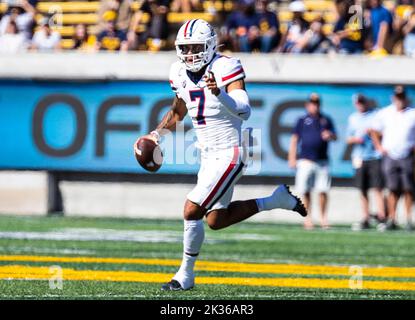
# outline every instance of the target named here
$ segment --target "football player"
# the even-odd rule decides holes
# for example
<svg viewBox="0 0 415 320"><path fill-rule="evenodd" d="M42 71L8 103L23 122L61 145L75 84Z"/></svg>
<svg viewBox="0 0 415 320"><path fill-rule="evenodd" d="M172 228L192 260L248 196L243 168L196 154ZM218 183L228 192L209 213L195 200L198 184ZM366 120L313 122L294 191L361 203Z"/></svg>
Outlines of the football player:
<svg viewBox="0 0 415 320"><path fill-rule="evenodd" d="M187 196L184 208L184 223L183 258L181 266L170 282L162 286L162 290L186 290L194 287L194 266L204 240L204 227L203 218L205 217L210 228L215 230L222 229L246 219L259 212L278 208L296 211L302 216L306 216L307 212L301 201L291 193L286 185L279 185L270 196L263 198L231 202L234 186L243 173L245 166L245 150L240 140L242 122L249 118L251 111L249 100L244 83L245 73L240 60L222 55L217 52L217 36L211 25L202 19L189 20L179 29L175 43L179 60L172 65L170 71L170 83L175 96L172 106L155 130L144 137L159 143L162 134L167 130L174 130L178 121L182 121L187 114L191 117L197 138L198 147L201 151L201 165L196 186Z"/></svg>

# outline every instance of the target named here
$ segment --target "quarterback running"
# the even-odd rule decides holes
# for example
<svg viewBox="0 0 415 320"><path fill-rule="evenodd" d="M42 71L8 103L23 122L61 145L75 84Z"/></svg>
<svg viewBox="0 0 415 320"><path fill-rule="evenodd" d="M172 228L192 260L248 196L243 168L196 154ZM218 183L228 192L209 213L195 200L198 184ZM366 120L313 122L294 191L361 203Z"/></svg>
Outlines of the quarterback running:
<svg viewBox="0 0 415 320"><path fill-rule="evenodd" d="M197 139L197 146L200 150L201 163L196 186L187 196L184 207L184 224L183 259L180 268L170 281L162 286L162 290L185 290L193 288L195 281L194 266L204 240L204 216L209 227L215 230L221 229L244 220L259 212L279 208L297 212L302 216L306 216L307 212L301 201L291 193L286 185L279 185L269 197L240 201L231 201L235 184L242 175L246 166L246 152L241 137L241 125L250 117L251 109L244 81L245 73L239 59L218 54L216 33L210 24L201 19L189 20L179 29L175 43L179 60L172 65L170 71L170 84L175 96L172 106L155 130L142 138L150 139L158 143L162 135L167 131L175 129L177 122L182 121L187 114L191 117Z"/></svg>

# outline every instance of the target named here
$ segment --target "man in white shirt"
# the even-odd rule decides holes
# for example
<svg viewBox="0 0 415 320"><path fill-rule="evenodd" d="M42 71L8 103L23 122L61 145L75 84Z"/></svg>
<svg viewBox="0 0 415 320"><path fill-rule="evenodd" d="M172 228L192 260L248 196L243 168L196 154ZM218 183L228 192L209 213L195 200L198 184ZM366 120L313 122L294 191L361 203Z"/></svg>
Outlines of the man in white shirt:
<svg viewBox="0 0 415 320"><path fill-rule="evenodd" d="M389 216L389 220L386 225L386 229L393 230L397 228L396 221L396 212L397 204L401 194L404 195L405 208L407 219L407 229L412 230L411 218L412 210L414 186L414 163L415 141L415 109L410 107L410 103L407 98L404 86L396 86L394 92L391 105L379 111L374 120L372 127L371 135L376 148L383 156L383 171L385 178L386 186L389 191L388 202Z"/></svg>
<svg viewBox="0 0 415 320"><path fill-rule="evenodd" d="M15 53L24 51L27 49L28 43L23 33L18 33L17 25L12 19L9 23L4 34L0 36L0 53Z"/></svg>
<svg viewBox="0 0 415 320"><path fill-rule="evenodd" d="M32 31L31 30L34 23L34 18L36 13L36 9L26 0L18 0L14 1L8 1L10 2L8 6L9 12L1 19L0 24L0 35L5 34L10 21L15 21L18 29L19 33L23 33L26 39L27 40L31 38Z"/></svg>
<svg viewBox="0 0 415 320"><path fill-rule="evenodd" d="M32 44L31 49L41 51L45 51L60 50L60 43L61 37L58 31L53 31L49 25L49 22L47 18L43 18L40 24L42 28L35 33L32 40Z"/></svg>

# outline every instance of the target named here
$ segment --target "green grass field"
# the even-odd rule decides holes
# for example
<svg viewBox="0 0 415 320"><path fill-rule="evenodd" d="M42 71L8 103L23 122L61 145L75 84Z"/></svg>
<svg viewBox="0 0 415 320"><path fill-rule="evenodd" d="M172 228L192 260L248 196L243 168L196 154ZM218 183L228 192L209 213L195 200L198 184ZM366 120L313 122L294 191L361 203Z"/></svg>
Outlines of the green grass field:
<svg viewBox="0 0 415 320"><path fill-rule="evenodd" d="M161 283L171 277L177 269L182 253L182 221L74 218L64 217L15 217L1 216L0 221L0 299L7 299L415 299L415 233L401 231L380 233L374 230L359 232L351 231L349 226L339 226L325 231L321 230L305 231L301 226L293 225L261 224L245 222L220 231L212 231L206 228L206 240L197 265L196 287L191 291L166 293L160 290ZM61 287L56 277L63 277Z"/></svg>

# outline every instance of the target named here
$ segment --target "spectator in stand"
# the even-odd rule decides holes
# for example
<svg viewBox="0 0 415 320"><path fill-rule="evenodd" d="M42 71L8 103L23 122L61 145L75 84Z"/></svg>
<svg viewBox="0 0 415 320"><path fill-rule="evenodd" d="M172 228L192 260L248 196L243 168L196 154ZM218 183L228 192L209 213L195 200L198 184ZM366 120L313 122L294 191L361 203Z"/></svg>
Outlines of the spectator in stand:
<svg viewBox="0 0 415 320"><path fill-rule="evenodd" d="M89 35L87 28L85 24L78 24L75 28L75 32L72 39L73 41L73 45L72 49L83 51L95 51L95 47L96 37L92 35Z"/></svg>
<svg viewBox="0 0 415 320"><path fill-rule="evenodd" d="M415 190L414 174L415 146L415 109L410 106L410 102L407 97L405 87L396 85L391 105L379 111L373 121L371 135L375 146L378 151L383 157L382 167L386 183L386 187L389 191L388 200L388 220L385 226L385 230L394 230L398 228L396 222L396 214L397 206L401 193L404 197L404 203L407 220L406 230L413 230L412 218L413 193Z"/></svg>
<svg viewBox="0 0 415 320"><path fill-rule="evenodd" d="M374 54L384 55L391 51L391 39L393 28L393 17L390 11L382 5L382 0L369 0L368 3L370 10L370 22L372 45L371 49Z"/></svg>
<svg viewBox="0 0 415 320"><path fill-rule="evenodd" d="M325 34L323 30L324 20L320 17L312 21L308 30L304 34L297 42L295 46L293 47L291 52L296 53L326 53L332 48L332 44L328 37Z"/></svg>
<svg viewBox="0 0 415 320"><path fill-rule="evenodd" d="M313 93L310 96L306 104L306 115L298 119L291 138L288 159L290 168L297 168L295 182L297 192L302 195L304 203L308 213L303 226L308 230L313 228L313 224L311 218L311 192L314 188L319 194L321 219L321 227L325 229L329 228L327 213L328 193L331 186L331 178L329 173L328 150L329 143L337 139L332 120L327 116L320 112L321 100L319 94Z"/></svg>
<svg viewBox="0 0 415 320"><path fill-rule="evenodd" d="M268 53L272 51L278 44L281 36L280 31L280 26L278 18L275 12L269 10L267 6L269 1L267 0L258 0L256 4L256 10L259 17L260 44L260 51L264 53Z"/></svg>
<svg viewBox="0 0 415 320"><path fill-rule="evenodd" d="M403 46L404 54L408 56L415 57L415 10L413 10L409 15L409 17L402 29L403 37L404 35Z"/></svg>
<svg viewBox="0 0 415 320"><path fill-rule="evenodd" d="M293 15L292 20L288 23L287 30L283 35L278 50L280 52L288 53L289 52L298 52L297 46L303 37L306 32L309 28L309 23L305 20L304 16L305 8L303 1L297 1L297 0L290 3L289 8Z"/></svg>
<svg viewBox="0 0 415 320"><path fill-rule="evenodd" d="M174 12L179 12L188 13L197 11L201 11L204 9L200 0L173 0L171 6L171 10Z"/></svg>
<svg viewBox="0 0 415 320"><path fill-rule="evenodd" d="M107 25L107 21L104 16L107 12L112 11L115 13L114 24L115 22L115 28L120 31L127 32L129 27L130 21L132 17L132 12L131 5L134 0L101 0L100 5L98 11L98 33L100 33L106 29Z"/></svg>
<svg viewBox="0 0 415 320"><path fill-rule="evenodd" d="M115 21L116 15L113 11L109 11L104 14L104 18L106 21L106 25L105 30L100 33L97 37L96 46L96 50L111 51L122 51L124 52L128 50L128 45L126 36L125 32L116 29L115 25Z"/></svg>
<svg viewBox="0 0 415 320"><path fill-rule="evenodd" d="M167 44L167 40L169 33L169 25L167 17L170 9L170 0L144 0L140 8L133 17L130 26L128 36L130 47L138 47L145 43L150 51L158 51L164 49ZM150 17L145 25L145 31L140 31L139 26L143 24L144 14L146 14Z"/></svg>
<svg viewBox="0 0 415 320"><path fill-rule="evenodd" d="M0 35L0 53L16 53L26 51L27 47L28 47L28 43L24 35L24 34L18 32L17 25L13 20L10 20L8 25L4 34Z"/></svg>
<svg viewBox="0 0 415 320"><path fill-rule="evenodd" d="M32 31L34 23L34 18L36 11L34 7L26 0L14 0L9 2L8 13L4 15L0 23L0 35L4 34L8 25L11 20L15 21L19 32L23 34L27 40L31 39L32 35Z"/></svg>
<svg viewBox="0 0 415 320"><path fill-rule="evenodd" d="M36 31L33 37L31 45L31 50L42 51L47 51L58 50L61 48L60 43L61 38L60 33L56 31L52 31L49 25L49 18L43 17L40 23L40 30Z"/></svg>
<svg viewBox="0 0 415 320"><path fill-rule="evenodd" d="M355 0L336 0L336 8L338 16L338 20L336 21L331 39L334 45L336 46L339 53L350 54L361 54L364 50L364 31L365 25L360 21L359 16L352 6L355 6Z"/></svg>
<svg viewBox="0 0 415 320"><path fill-rule="evenodd" d="M353 97L356 112L349 116L346 138L347 144L353 145L352 156L352 164L355 170L355 183L360 192L363 212L363 219L358 229L370 229L369 197L368 195L369 189L373 189L377 208L377 220L381 222L385 221L385 203L383 195L383 176L381 166L381 154L375 148L370 136L370 131L372 123L376 114L375 108L371 107L370 102L364 95L360 94Z"/></svg>
<svg viewBox="0 0 415 320"><path fill-rule="evenodd" d="M235 51L248 52L252 52L256 48L260 48L260 40L259 17L255 10L255 0L238 0L237 10L232 12L228 17L226 24L226 29L227 37L229 37L234 44Z"/></svg>

